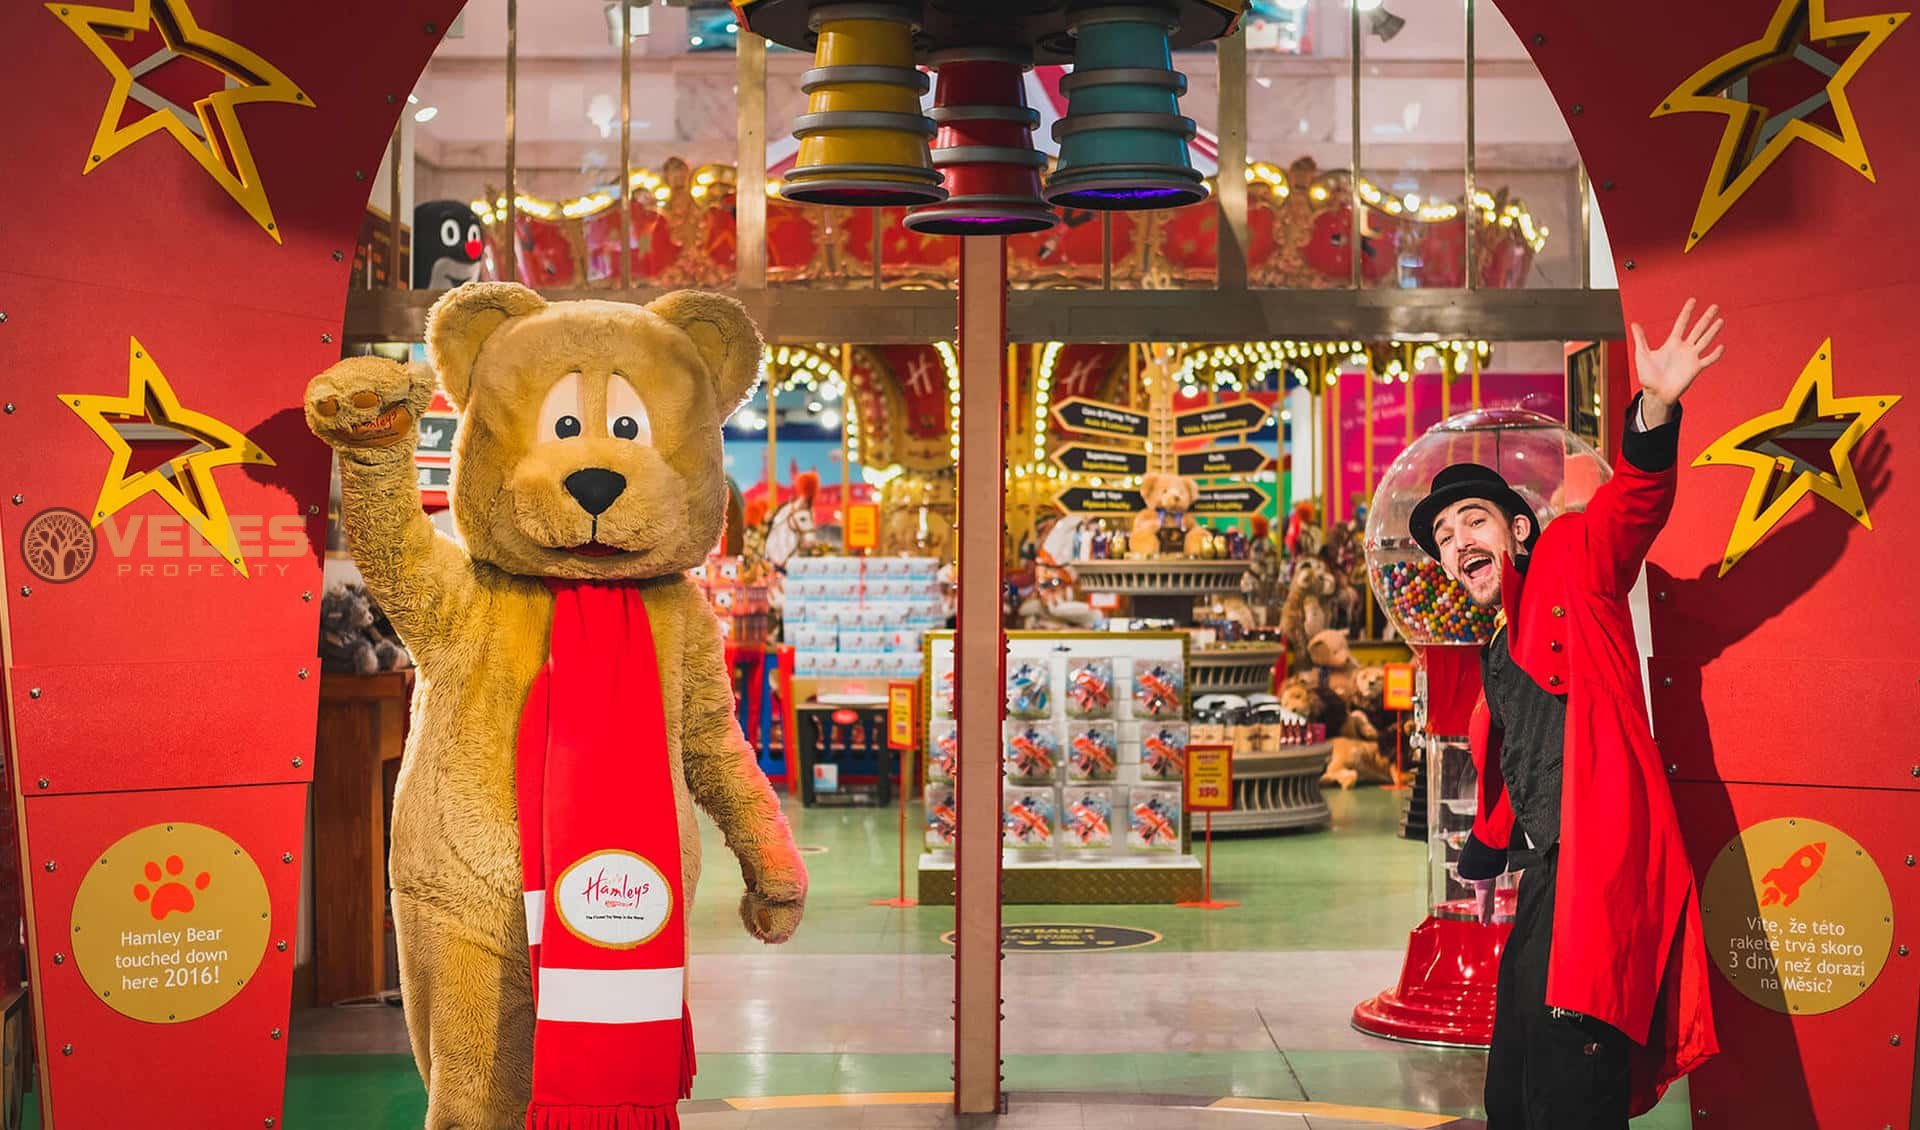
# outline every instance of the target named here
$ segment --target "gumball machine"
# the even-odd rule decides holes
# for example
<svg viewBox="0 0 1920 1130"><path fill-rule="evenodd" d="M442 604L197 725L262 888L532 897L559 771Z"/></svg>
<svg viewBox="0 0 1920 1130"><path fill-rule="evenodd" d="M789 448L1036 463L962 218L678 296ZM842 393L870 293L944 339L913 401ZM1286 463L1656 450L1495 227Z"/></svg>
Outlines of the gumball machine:
<svg viewBox="0 0 1920 1130"><path fill-rule="evenodd" d="M1399 983L1354 1007L1352 1022L1358 1030L1385 1038L1448 1046L1485 1047L1491 1039L1499 958L1511 930L1519 876L1511 872L1495 882L1491 923L1479 922L1474 889L1458 875L1458 861L1478 808L1478 775L1468 746L1469 720L1480 696L1480 650L1494 635L1499 608L1478 606L1413 539L1408 525L1413 511L1440 470L1459 462L1479 463L1494 469L1527 501L1544 528L1558 514L1580 509L1611 472L1596 450L1549 417L1517 409L1485 409L1444 419L1404 451L1383 475L1369 509L1364 543L1371 586L1394 627L1417 655L1413 745L1422 755L1411 803L1425 810L1409 813L1408 827L1424 825L1429 854L1427 918L1412 931Z"/></svg>

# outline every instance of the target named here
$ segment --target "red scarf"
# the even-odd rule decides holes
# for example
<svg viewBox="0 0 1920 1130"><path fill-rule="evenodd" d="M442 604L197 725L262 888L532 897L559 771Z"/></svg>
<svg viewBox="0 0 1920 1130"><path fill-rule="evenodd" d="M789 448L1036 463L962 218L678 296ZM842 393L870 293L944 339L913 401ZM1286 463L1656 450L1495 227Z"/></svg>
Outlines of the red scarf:
<svg viewBox="0 0 1920 1130"><path fill-rule="evenodd" d="M645 606L637 585L548 580L554 603L549 656L530 689L519 727L517 751L519 822L536 1014L532 1099L526 1130L678 1130L677 1101L690 1095L695 1058L683 991L686 944L680 834L668 759L658 662Z"/></svg>

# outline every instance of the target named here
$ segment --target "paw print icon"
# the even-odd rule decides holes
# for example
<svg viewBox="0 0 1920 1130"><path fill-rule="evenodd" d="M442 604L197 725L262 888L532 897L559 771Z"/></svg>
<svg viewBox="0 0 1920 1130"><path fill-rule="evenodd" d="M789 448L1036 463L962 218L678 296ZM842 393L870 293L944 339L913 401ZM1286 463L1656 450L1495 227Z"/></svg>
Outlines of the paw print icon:
<svg viewBox="0 0 1920 1130"><path fill-rule="evenodd" d="M191 879L191 888L182 876L187 868L179 855L169 855L163 863L150 860L145 863L143 873L147 881L134 884L133 893L135 899L146 904L153 919L159 922L175 912L191 913L195 905L195 891L205 891L210 884L211 875L202 870Z"/></svg>

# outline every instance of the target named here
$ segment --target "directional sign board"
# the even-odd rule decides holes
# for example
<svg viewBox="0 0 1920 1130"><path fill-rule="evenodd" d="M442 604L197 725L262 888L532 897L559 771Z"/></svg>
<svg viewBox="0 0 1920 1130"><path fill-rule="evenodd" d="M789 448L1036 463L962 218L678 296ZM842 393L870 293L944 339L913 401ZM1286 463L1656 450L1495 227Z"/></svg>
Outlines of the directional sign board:
<svg viewBox="0 0 1920 1130"><path fill-rule="evenodd" d="M1147 415L1116 405L1084 398L1071 398L1061 402L1053 408L1053 415L1062 428L1071 431L1140 440L1145 440L1149 434L1149 419Z"/></svg>
<svg viewBox="0 0 1920 1130"><path fill-rule="evenodd" d="M1238 445L1177 455L1177 471L1184 476L1211 476L1252 473L1264 467L1268 458L1266 453L1252 446Z"/></svg>
<svg viewBox="0 0 1920 1130"><path fill-rule="evenodd" d="M1226 404L1211 406L1178 414L1174 418L1176 438L1192 438L1244 433L1258 428L1268 416L1269 408L1251 399L1241 399Z"/></svg>
<svg viewBox="0 0 1920 1130"><path fill-rule="evenodd" d="M1143 474L1148 466L1145 452L1076 445L1068 445L1055 451L1052 460L1064 470L1095 475L1129 476Z"/></svg>
<svg viewBox="0 0 1920 1130"><path fill-rule="evenodd" d="M1057 504L1070 513L1093 514L1134 514L1146 508L1145 498L1138 490L1088 487L1075 487L1061 492L1056 499Z"/></svg>
<svg viewBox="0 0 1920 1130"><path fill-rule="evenodd" d="M1257 513L1269 505L1268 496L1258 486L1237 486L1232 487L1204 489L1199 491L1189 511L1195 514L1233 515Z"/></svg>

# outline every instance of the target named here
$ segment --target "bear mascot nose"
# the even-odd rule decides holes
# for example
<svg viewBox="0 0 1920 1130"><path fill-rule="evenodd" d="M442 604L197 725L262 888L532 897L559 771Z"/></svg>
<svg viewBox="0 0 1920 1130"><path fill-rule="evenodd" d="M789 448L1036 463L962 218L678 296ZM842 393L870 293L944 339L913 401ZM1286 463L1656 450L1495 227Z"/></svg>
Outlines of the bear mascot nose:
<svg viewBox="0 0 1920 1130"><path fill-rule="evenodd" d="M623 492L627 481L624 476L609 470L598 468L590 468L577 471L567 476L564 482L565 489L589 514L597 516L609 508Z"/></svg>

